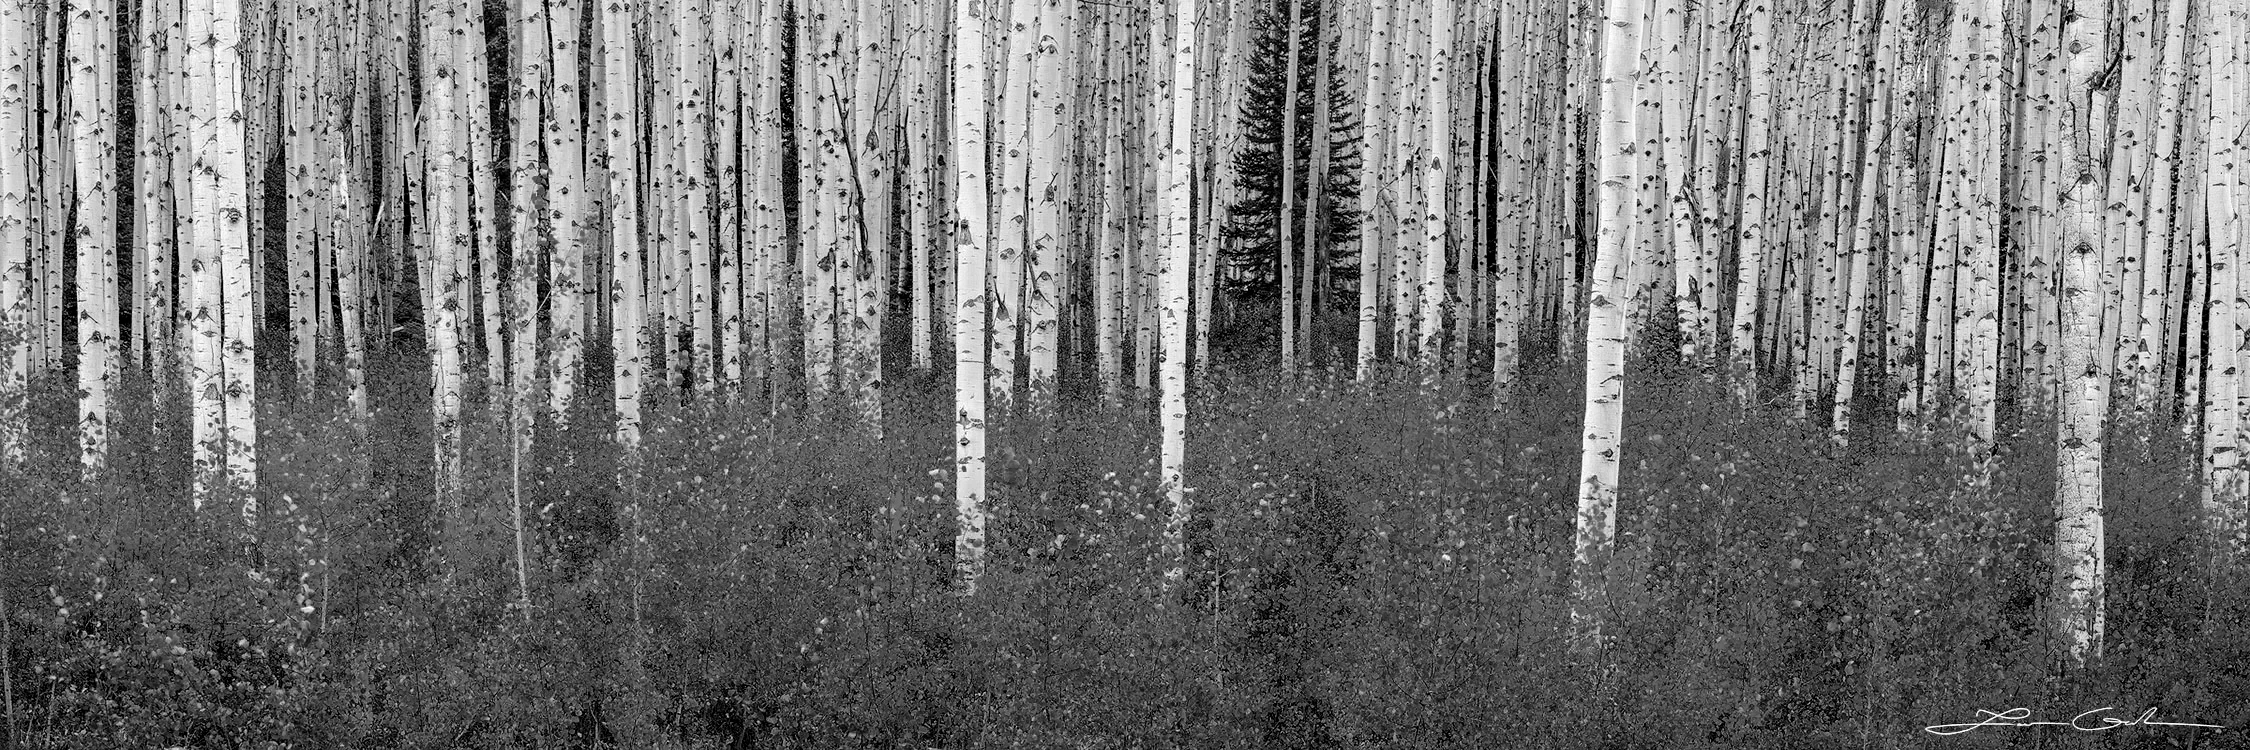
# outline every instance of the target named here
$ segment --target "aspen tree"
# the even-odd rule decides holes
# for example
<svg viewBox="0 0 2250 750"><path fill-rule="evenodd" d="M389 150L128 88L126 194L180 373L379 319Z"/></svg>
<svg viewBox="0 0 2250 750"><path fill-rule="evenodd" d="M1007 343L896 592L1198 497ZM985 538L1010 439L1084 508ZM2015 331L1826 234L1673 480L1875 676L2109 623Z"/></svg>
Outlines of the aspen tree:
<svg viewBox="0 0 2250 750"><path fill-rule="evenodd" d="M312 117L314 81L322 67L315 61L311 37L315 28L324 25L313 2L292 3L285 18L276 21L287 24L286 55L281 77L289 93L281 104L279 134L286 140L281 150L285 165L285 254L291 346L297 398L308 399L314 394L318 343L315 283L316 269L315 205L322 200L313 173L316 160Z"/></svg>
<svg viewBox="0 0 2250 750"><path fill-rule="evenodd" d="M1419 207L1424 180L1417 180L1420 159L1428 155L1423 147L1430 142L1410 128L1427 125L1428 94L1424 89L1428 22L1426 16L1415 13L1429 0L1405 0L1406 31L1393 72L1401 84L1394 92L1395 104L1391 114L1398 118L1391 133L1393 179L1397 186L1393 197L1394 231L1390 244L1392 263L1388 270L1392 312L1392 357L1400 363L1420 361L1415 353L1417 316L1428 312L1418 308L1420 283L1416 271L1427 246L1421 241L1425 212Z"/></svg>
<svg viewBox="0 0 2250 750"><path fill-rule="evenodd" d="M455 87L463 75L458 28L462 6L452 0L440 0L446 4L431 19L439 26L429 30L431 59L425 79L428 116L424 131L428 152L426 188L431 194L431 234L427 261L432 289L431 344L433 351L434 480L440 511L447 524L456 520L460 502L462 446L463 312L467 304L461 290L467 279L460 269L472 240L467 232L462 195L461 153Z"/></svg>
<svg viewBox="0 0 2250 750"><path fill-rule="evenodd" d="M233 44L219 47L219 15L223 8L214 0L187 2L183 19L185 44L182 70L189 160L193 167L188 218L191 230L187 251L182 254L184 313L188 318L183 342L187 349L187 390L191 402L192 504L199 510L221 492L224 485L227 431L220 353L223 308L219 263L222 256L220 174L220 158L240 159L239 129L232 141L220 142L223 106L218 94L218 58L237 54ZM238 6L228 4L223 10L239 13Z"/></svg>
<svg viewBox="0 0 2250 750"><path fill-rule="evenodd" d="M838 120L838 147L852 149L851 153L837 155L838 163L856 165L852 174L838 176L852 213L839 213L839 237L850 264L842 306L849 311L850 333L845 358L855 413L865 434L878 438L883 435L882 374L882 327L892 220L890 200L892 180L887 169L888 140L876 126L883 71L894 70L884 58L890 47L878 30L879 20L888 17L876 0L860 0L855 57L850 68L855 85L851 121Z"/></svg>
<svg viewBox="0 0 2250 750"><path fill-rule="evenodd" d="M1640 16L1633 0L1606 0L1602 47L1599 153L1599 239L1588 309L1585 430L1582 444L1574 563L1573 642L1578 650L1599 649L1608 598L1606 570L1614 543L1625 375L1624 286L1629 264L1625 243L1633 180L1629 136L1634 125L1635 107L1631 98Z"/></svg>
<svg viewBox="0 0 2250 750"><path fill-rule="evenodd" d="M152 397L161 403L168 386L169 368L156 363L174 359L167 355L168 327L175 320L170 285L174 229L178 223L173 215L167 182L173 162L171 151L174 132L167 113L174 97L158 94L167 89L172 72L164 60L168 55L163 37L169 9L158 4L142 8L136 33L134 111L136 137L134 235L130 240L134 246L131 348L132 357L151 378Z"/></svg>
<svg viewBox="0 0 2250 750"><path fill-rule="evenodd" d="M1749 93L1744 124L1744 150L1741 157L1745 166L1735 303L1732 320L1730 373L1737 402L1746 406L1757 400L1756 324L1759 312L1760 275L1765 264L1767 164L1774 158L1770 144L1774 70L1771 61L1771 46L1774 40L1772 0L1748 0L1750 19L1747 71Z"/></svg>
<svg viewBox="0 0 2250 750"><path fill-rule="evenodd" d="M640 383L646 366L644 343L645 286L640 244L639 168L634 144L641 138L632 116L639 98L633 61L640 57L633 30L633 18L638 9L633 0L602 0L601 24L605 100L614 104L608 108L605 132L609 242L614 261L610 278L613 398L616 415L615 439L630 461L637 455L640 443Z"/></svg>
<svg viewBox="0 0 2250 750"><path fill-rule="evenodd" d="M548 0L546 40L548 44L547 91L543 92L546 138L548 227L554 239L549 271L549 335L553 338L549 405L557 430L567 429L583 358L584 339L589 329L586 310L587 295L604 293L587 282L588 235L591 225L581 99L580 0ZM611 0L595 0L606 6Z"/></svg>
<svg viewBox="0 0 2250 750"><path fill-rule="evenodd" d="M1432 0L1432 16L1428 57L1427 121L1430 134L1423 159L1423 240L1419 303L1420 311L1417 350L1425 388L1434 388L1442 365L1441 350L1446 305L1447 243L1453 231L1450 214L1446 209L1447 168L1451 164L1452 120L1450 68L1452 64L1453 0Z"/></svg>
<svg viewBox="0 0 2250 750"><path fill-rule="evenodd" d="M2167 263L2161 277L2157 264L2186 255L2171 244L2176 202L2180 199L2174 185L2182 141L2176 119L2183 100L2185 47L2190 43L2187 20L2191 5L2188 0L2167 0L2163 26L2161 60L2156 64L2157 73L2155 113L2159 113L2159 124L2151 128L2156 141L2151 155L2147 220L2143 242L2143 270L2148 276L2139 305L2138 341L2132 366L2135 370L2135 403L2146 412L2155 413L2161 385L2169 384L2168 372L2173 353L2166 326L2175 318L2169 312L2174 290L2184 286L2185 278L2175 278L2171 270L2185 265Z"/></svg>
<svg viewBox="0 0 2250 750"><path fill-rule="evenodd" d="M1697 236L1688 158L1689 87L1685 85L1685 9L1681 0L1659 0L1656 9L1660 78L1663 181L1668 191L1670 229L1674 256L1674 302L1683 361L1695 362L1710 354L1700 326L1704 307L1715 302L1702 298L1700 278L1704 245Z"/></svg>
<svg viewBox="0 0 2250 750"><path fill-rule="evenodd" d="M1186 388L1188 288L1192 246L1190 203L1191 152L1196 95L1195 74L1197 28L1196 0L1174 0L1172 20L1174 26L1168 141L1164 159L1163 226L1165 239L1161 269L1162 322L1161 477L1170 507L1163 538L1166 567L1163 583L1166 591L1176 591L1186 577L1186 525L1192 512L1184 475L1187 413ZM1152 13L1161 12L1162 0L1151 2Z"/></svg>
<svg viewBox="0 0 2250 750"><path fill-rule="evenodd" d="M1102 79L1106 133L1103 139L1102 178L1102 219L1096 251L1095 295L1097 375L1105 404L1115 406L1122 401L1123 350L1121 341L1126 295L1124 259L1126 222L1125 134L1128 123L1125 112L1125 55L1117 54L1114 30L1121 22L1113 18L1103 22L1106 73Z"/></svg>
<svg viewBox="0 0 2250 750"><path fill-rule="evenodd" d="M1376 217L1383 215L1380 210L1384 148L1378 138L1365 138L1362 176L1359 182L1359 213L1369 224L1360 234L1357 344L1355 350L1357 379L1364 381L1371 377L1376 358L1378 324L1381 239L1389 233L1375 225ZM1362 124L1370 131L1378 130L1389 113L1382 109L1383 99L1380 92L1389 79L1386 74L1391 51L1390 37L1392 0L1371 0L1372 10L1364 86Z"/></svg>
<svg viewBox="0 0 2250 750"><path fill-rule="evenodd" d="M1957 318L1959 347L1971 349L1958 360L1974 374L1967 386L1972 430L1981 451L1990 451L1996 438L1999 371L1999 302L2001 130L1998 95L2012 85L1999 61L2001 46L1999 0L1983 0L1964 4L1972 9L1973 34L1970 74L1974 76L1970 113L1970 179L1965 187L1972 190L1965 243L1971 246L1963 254L1969 285L1969 299ZM2107 373L2114 350L2102 355ZM1990 482L1988 475L1978 481Z"/></svg>
<svg viewBox="0 0 2250 750"><path fill-rule="evenodd" d="M2222 561L2239 556L2245 525L2243 502L2246 482L2241 473L2241 356L2245 310L2241 245L2245 239L2243 208L2245 186L2245 129L2250 120L2239 91L2250 83L2250 55L2243 51L2250 12L2242 0L2228 0L2211 6L2204 34L2209 97L2204 134L2203 206L2212 283L2210 287L2203 417L2205 478L2202 498L2207 529L2216 543L2215 553Z"/></svg>
<svg viewBox="0 0 2250 750"><path fill-rule="evenodd" d="M114 68L114 5L108 0L70 0L68 46L72 65L69 75L72 104L69 118L77 205L72 233L76 239L77 342L79 350L78 434L83 474L91 478L104 470L108 454L109 392L114 378L117 323L116 317L114 183L112 113L108 107L103 86L104 70Z"/></svg>
<svg viewBox="0 0 2250 750"><path fill-rule="evenodd" d="M497 192L486 37L482 2L473 2L462 6L461 75L456 80L462 142L467 148L457 150L464 161L461 171L468 179L460 184L465 193L467 207L461 219L467 223L471 252L466 250L457 258L464 282L477 285L463 297L464 350L481 349L484 361L486 399L497 413L507 392L505 332L505 313L501 301L502 279L499 269L500 250L496 219L503 199ZM481 322L481 340L474 333Z"/></svg>
<svg viewBox="0 0 2250 750"><path fill-rule="evenodd" d="M1294 274L1298 273L1296 251L1296 237L1292 220L1292 211L1298 208L1296 187L1299 169L1296 162L1298 130L1298 99L1301 90L1300 75L1304 0L1287 0L1289 9L1283 32L1288 38L1285 67L1284 102L1281 112L1282 134L1277 161L1281 172L1281 188L1276 207L1278 248L1279 313L1281 328L1280 369L1284 374L1293 375L1297 372L1297 348L1298 338L1296 309L1299 304ZM1300 270L1309 274L1309 266Z"/></svg>
<svg viewBox="0 0 2250 750"><path fill-rule="evenodd" d="M1032 79L1029 83L1030 147L1027 180L1027 254L1025 258L1024 343L1030 390L1037 409L1052 409L1059 366L1059 299L1067 246L1063 241L1062 171L1066 162L1066 148L1076 148L1069 127L1064 41L1074 33L1058 0L1034 0L1038 29L1031 63Z"/></svg>
<svg viewBox="0 0 2250 750"><path fill-rule="evenodd" d="M714 60L709 116L717 165L712 192L712 207L717 219L711 251L718 269L715 289L718 323L716 376L724 397L732 401L740 396L743 379L743 259L740 194L742 152L736 140L740 132L741 73L739 58L744 53L738 42L743 24L737 17L743 0L715 0L713 7L711 54Z"/></svg>
<svg viewBox="0 0 2250 750"><path fill-rule="evenodd" d="M2103 436L2110 382L2099 346L2104 282L2100 248L2106 169L2096 135L2101 126L2094 103L2106 53L2105 34L2108 20L2100 3L2077 6L2065 27L2065 48L2068 54L2065 136L2061 145L2069 188L2063 196L2062 233L2064 263L2062 364L2065 383L2057 429L2057 512L2054 628L2069 660L2079 666L2100 656L2103 627Z"/></svg>
<svg viewBox="0 0 2250 750"><path fill-rule="evenodd" d="M997 129L1001 134L998 219L992 241L992 329L991 372L996 381L991 389L1002 413L1007 412L1015 397L1014 372L1023 335L1025 271L1029 237L1029 180L1034 133L1030 116L1039 0L1011 0L1006 18L1005 85Z"/></svg>
<svg viewBox="0 0 2250 750"><path fill-rule="evenodd" d="M537 291L539 218L536 183L541 168L537 153L541 141L543 62L547 60L545 0L515 0L517 34L514 65L517 78L510 112L510 167L512 198L509 287L507 300L511 451L511 507L518 603L523 617L531 617L527 532L523 509L523 465L533 449L538 316Z"/></svg>
<svg viewBox="0 0 2250 750"><path fill-rule="evenodd" d="M21 467L26 460L28 380L31 365L33 292L31 281L35 212L33 174L35 163L31 101L34 9L28 0L0 0L0 470Z"/></svg>
<svg viewBox="0 0 2250 750"><path fill-rule="evenodd" d="M908 4L911 20L906 61L908 159L916 173L908 178L909 221L907 234L911 268L910 290L911 324L909 342L911 365L918 370L927 370L933 365L933 256L932 244L938 240L937 181L941 179L938 169L938 86L942 80L936 38L945 31L935 3L916 2Z"/></svg>
<svg viewBox="0 0 2250 750"><path fill-rule="evenodd" d="M1901 158L1894 150L1896 142L1891 121L1892 98L1890 78L1896 63L1899 5L1888 5L1877 23L1878 38L1869 115L1866 121L1869 128L1883 127L1882 136L1865 138L1859 160L1859 201L1853 226L1851 275L1831 420L1834 439L1840 446L1848 444L1866 323L1875 259L1874 235L1876 196L1883 158Z"/></svg>
<svg viewBox="0 0 2250 750"><path fill-rule="evenodd" d="M710 128L706 55L709 21L703 0L676 0L673 6L676 38L674 66L680 79L674 93L678 103L683 185L679 185L680 243L685 245L686 265L680 270L690 278L681 284L689 310L683 317L691 328L689 363L685 370L696 393L709 394L716 384L716 350L712 264L713 229L711 225Z"/></svg>
<svg viewBox="0 0 2250 750"><path fill-rule="evenodd" d="M213 68L217 107L212 116L218 121L215 138L218 150L207 167L216 171L217 182L209 187L216 193L217 257L221 263L225 304L222 330L228 481L243 500L242 512L246 521L255 521L257 509L252 491L257 483L255 402L255 312L252 255L254 251L244 217L253 201L248 197L250 162L243 158L243 72L232 52L240 36L237 25L241 6L234 0L209 0L212 4L210 45L215 57Z"/></svg>
<svg viewBox="0 0 2250 750"><path fill-rule="evenodd" d="M757 149L759 156L750 202L756 207L758 230L753 248L757 281L750 306L754 312L753 356L771 399L778 399L778 335L774 329L780 317L781 264L776 261L788 241L781 175L781 153L772 146L783 141L781 94L784 86L781 51L783 6L780 0L763 0L759 21L758 66L759 96L744 147Z"/></svg>
<svg viewBox="0 0 2250 750"><path fill-rule="evenodd" d="M365 321L362 252L373 244L370 232L355 232L348 219L356 203L352 199L352 183L347 166L350 150L344 143L335 149L330 187L335 209L331 217L333 235L341 239L352 233L354 241L365 236L369 241L351 243L355 257L343 263L336 269L342 330L341 337L347 407L362 430L370 415L366 382ZM330 109L330 128L341 129L348 105L340 95ZM363 93L368 84L363 80L360 85Z"/></svg>
<svg viewBox="0 0 2250 750"><path fill-rule="evenodd" d="M987 73L984 32L990 0L953 0L952 89L949 103L953 119L951 164L957 187L955 241L956 322L954 328L956 424L955 477L956 524L955 543L956 579L964 594L973 594L984 569L985 537L985 421L987 329L986 260L988 183L986 179Z"/></svg>
<svg viewBox="0 0 2250 750"><path fill-rule="evenodd" d="M1315 358L1319 344L1316 325L1322 300L1329 288L1326 193L1333 148L1333 73L1329 35L1336 30L1327 2L1323 0L1311 0L1314 4L1318 31L1312 41L1315 46L1312 85L1313 109L1310 125L1310 154L1305 175L1307 196L1301 221L1303 241L1300 250L1299 302L1297 331L1301 341L1301 356L1308 360ZM1288 116L1294 121L1295 116L1293 108ZM1293 153L1286 163L1294 163Z"/></svg>

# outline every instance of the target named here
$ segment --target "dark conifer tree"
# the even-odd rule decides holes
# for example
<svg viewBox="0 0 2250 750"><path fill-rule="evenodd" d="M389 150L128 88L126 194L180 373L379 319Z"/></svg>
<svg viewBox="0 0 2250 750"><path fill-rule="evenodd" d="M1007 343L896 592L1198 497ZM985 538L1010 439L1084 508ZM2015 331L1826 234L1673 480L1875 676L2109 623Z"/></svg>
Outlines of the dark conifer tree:
<svg viewBox="0 0 2250 750"><path fill-rule="evenodd" d="M1225 289L1240 296L1264 298L1279 297L1279 236L1277 229L1281 182L1281 147L1290 43L1287 28L1292 2L1312 2L1303 15L1302 41L1296 65L1300 66L1295 169L1302 176L1311 169L1315 112L1311 72L1318 65L1317 44L1329 43L1331 110L1327 129L1332 149L1317 223L1321 228L1315 257L1331 270L1331 279L1357 278L1356 252L1359 217L1355 208L1359 175L1359 108L1348 91L1336 50L1338 42L1325 32L1333 19L1322 18L1327 5L1316 0L1269 0L1255 22L1245 101L1241 114L1246 144L1233 155L1243 199L1229 206L1222 256L1233 271L1225 276ZM1297 179L1291 205L1301 207L1309 200L1311 179ZM1296 220L1291 223L1298 247L1308 241Z"/></svg>

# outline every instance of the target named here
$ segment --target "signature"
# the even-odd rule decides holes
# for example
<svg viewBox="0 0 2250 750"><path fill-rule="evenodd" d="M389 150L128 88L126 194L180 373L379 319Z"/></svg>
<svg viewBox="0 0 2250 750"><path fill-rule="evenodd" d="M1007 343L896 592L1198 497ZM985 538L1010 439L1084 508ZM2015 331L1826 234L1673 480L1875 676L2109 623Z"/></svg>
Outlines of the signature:
<svg viewBox="0 0 2250 750"><path fill-rule="evenodd" d="M2115 707L2103 707L2084 712L2067 721L2023 721L2031 716L2031 709L2019 707L2003 712L1994 712L1982 709L1976 711L1983 717L1975 723L1936 725L1925 727L1925 731L1938 735L1956 735L1989 726L2063 726L2082 731L2101 731L2127 726L2176 726L2221 729L2221 725L2158 721L2154 719L2158 709L2152 707L2133 719L2122 719L2112 716L2097 716Z"/></svg>

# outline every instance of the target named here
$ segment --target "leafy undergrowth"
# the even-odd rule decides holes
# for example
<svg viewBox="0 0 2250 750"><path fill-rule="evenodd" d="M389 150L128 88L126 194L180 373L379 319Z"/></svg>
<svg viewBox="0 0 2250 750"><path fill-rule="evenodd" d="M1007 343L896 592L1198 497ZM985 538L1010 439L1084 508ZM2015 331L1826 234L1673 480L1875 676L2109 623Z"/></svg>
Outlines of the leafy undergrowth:
<svg viewBox="0 0 2250 750"><path fill-rule="evenodd" d="M1060 418L1010 420L993 436L990 566L980 592L952 596L949 373L896 377L883 437L753 404L679 406L679 394L651 394L644 466L621 492L601 398L573 413L569 431L542 419L540 448L520 468L533 535L532 610L517 609L504 419L471 418L465 510L443 524L431 501L425 393L410 351L376 366L376 415L364 438L334 411L266 393L254 529L239 499L189 507L184 413L171 393L119 417L113 470L96 484L76 481L67 383L47 383L33 407L43 443L30 475L0 478L8 728L16 747L586 747L934 748L2041 747L2082 740L2113 746L2227 746L2250 719L2250 598L2240 576L2212 577L2196 561L2194 466L2174 427L2116 424L2108 476L2108 650L2095 670L2060 671L2039 622L2050 579L2052 427L2014 425L1986 487L1974 467L1941 446L1894 434L1891 414L1867 411L1849 450L1771 408L1744 413L1698 374L1644 360L1630 385L1619 549L1611 568L1612 642L1598 663L1575 658L1565 644L1581 386L1572 366L1535 365L1517 402L1496 413L1482 392L1433 399L1408 384L1220 377L1191 410L1192 571L1174 594L1161 594L1156 434L1139 409L1101 408L1066 395ZM2102 706L2234 730L2131 726L2091 736L2046 727L1990 728L1944 740L1921 729L2019 705L2052 720ZM637 555L620 514L637 503L646 542ZM128 383L120 398L147 404L147 386Z"/></svg>

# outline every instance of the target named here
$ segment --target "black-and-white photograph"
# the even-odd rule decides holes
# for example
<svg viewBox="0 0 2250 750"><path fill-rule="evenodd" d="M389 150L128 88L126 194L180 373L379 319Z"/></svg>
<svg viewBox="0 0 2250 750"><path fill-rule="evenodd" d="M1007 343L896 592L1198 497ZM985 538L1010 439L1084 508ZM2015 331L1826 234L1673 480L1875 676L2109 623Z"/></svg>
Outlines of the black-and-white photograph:
<svg viewBox="0 0 2250 750"><path fill-rule="evenodd" d="M2250 0L0 0L0 750L1631 750L2250 749Z"/></svg>

